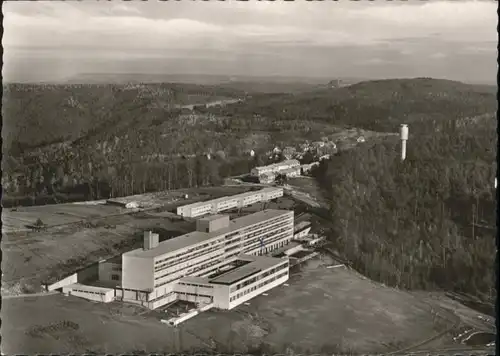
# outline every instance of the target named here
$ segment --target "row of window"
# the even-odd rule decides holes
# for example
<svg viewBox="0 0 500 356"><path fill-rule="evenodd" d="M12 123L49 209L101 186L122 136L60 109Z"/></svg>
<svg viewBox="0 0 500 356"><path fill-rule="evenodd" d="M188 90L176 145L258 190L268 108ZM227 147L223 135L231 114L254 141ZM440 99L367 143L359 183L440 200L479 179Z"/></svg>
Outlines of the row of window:
<svg viewBox="0 0 500 356"><path fill-rule="evenodd" d="M255 234L249 236L245 239L241 237L232 240L231 243L225 243L225 253L228 253L237 249L245 248L247 250L253 249L255 245L256 246L260 246L262 240L266 245L271 241L276 241L276 239L266 241L267 238L278 235L282 237L282 233L286 231L291 230L291 227L281 227L283 228L271 231L264 235L259 236L250 240L247 239L251 236L253 237ZM244 241L243 246L241 244L242 241ZM226 247L230 245L232 247Z"/></svg>
<svg viewBox="0 0 500 356"><path fill-rule="evenodd" d="M291 218L291 214L285 214L278 217L261 222L254 224L251 225L239 232L242 234L250 233L255 232L256 228L258 229L262 228L266 228L274 224L288 219Z"/></svg>
<svg viewBox="0 0 500 356"><path fill-rule="evenodd" d="M181 268L178 267L171 271L165 271L168 272L157 276L155 272L155 279L156 280L172 275L184 272L184 274L192 272L195 268L189 268L195 266L214 259L219 259L222 257L222 253L219 253L215 256L211 256L200 261L197 262L189 261L186 262L190 263L187 267ZM160 270L164 270L167 268L163 268ZM154 271L157 272L159 271Z"/></svg>
<svg viewBox="0 0 500 356"><path fill-rule="evenodd" d="M201 294L191 293L185 293L181 292L183 293L179 293L177 294L184 295L188 295L198 297L203 297L212 298L212 296L210 295Z"/></svg>
<svg viewBox="0 0 500 356"><path fill-rule="evenodd" d="M261 240L265 242L267 238L278 235L290 229L290 228L285 226L285 227L278 228L267 233L263 235L260 235L251 239L246 240L244 244L244 247L252 245Z"/></svg>
<svg viewBox="0 0 500 356"><path fill-rule="evenodd" d="M169 261L172 260L180 258L188 257L192 257L193 256L188 256L190 253L201 250L210 246L213 246L218 244L224 240L221 239L217 239L219 240L211 241L207 242L202 245L200 245L190 248L187 250L178 253L174 255L169 256L162 259L158 260L155 261L155 265L158 265L163 266L162 262L169 260Z"/></svg>
<svg viewBox="0 0 500 356"><path fill-rule="evenodd" d="M284 272L280 274L273 277L268 280L265 281L246 290L241 292L234 296L230 297L230 302L231 302L244 296L256 290L261 288L266 285L271 283L287 275L288 273L289 272Z"/></svg>
<svg viewBox="0 0 500 356"><path fill-rule="evenodd" d="M231 293L232 293L249 285L268 276L276 273L281 270L289 268L288 267L288 261L283 264L275 267L263 273L245 281L240 283L235 286L231 287Z"/></svg>
<svg viewBox="0 0 500 356"><path fill-rule="evenodd" d="M156 288L169 283L178 279L181 278L187 274L193 274L204 269L208 268L221 262L221 258L220 256L216 256L206 260L212 262L204 263L204 264L197 267L188 269L183 271L184 272L182 275L178 275L160 283L155 283L155 288ZM155 280L158 279L165 278L163 277L167 276L171 274L168 274L161 277L155 278ZM173 273L179 273L179 271L175 272Z"/></svg>
<svg viewBox="0 0 500 356"><path fill-rule="evenodd" d="M277 241L281 240L291 234L291 231L286 231L284 232L274 236L273 238L265 240L263 240L264 244L264 247L273 245ZM259 239L253 242L251 246L249 246L245 247L244 253L250 253L250 251L261 248ZM282 247L285 243L285 241L284 240L281 244Z"/></svg>
<svg viewBox="0 0 500 356"><path fill-rule="evenodd" d="M72 292L77 292L91 294L101 295L105 295L107 293L103 292L96 292L83 290L77 289L72 289Z"/></svg>
<svg viewBox="0 0 500 356"><path fill-rule="evenodd" d="M282 196L282 192L273 192L271 193L256 193L252 195L248 196L240 197L236 197L230 200L212 203L207 202L206 205L196 207L191 209L193 214L196 214L202 212L206 212L210 210L215 203L216 206L216 210L224 210L228 208L232 207L231 204L237 204L241 201L245 204L249 204L249 200L251 203L260 201L264 199L265 195L272 194L279 196Z"/></svg>
<svg viewBox="0 0 500 356"><path fill-rule="evenodd" d="M199 250L206 247L217 244L223 240L217 240L210 243L206 243L202 245L195 248L190 249L181 253L159 260L155 262L155 271L159 271L181 262L185 260L194 258L200 255L208 253L216 250L218 247L218 245L193 255L187 255L192 251ZM246 237L246 238L255 236L259 234L268 229L270 225L273 225L290 217L289 216L285 216L278 219L267 221L264 227L259 226L259 230L255 231L255 227L251 229L246 229L244 230L254 231L251 235ZM240 230L227 235L226 234L226 238L235 236L243 232ZM167 260L170 261L165 263L160 263Z"/></svg>
<svg viewBox="0 0 500 356"><path fill-rule="evenodd" d="M189 283L180 282L179 285L190 286L196 287L205 288L213 289L213 286L205 285L201 285L197 284Z"/></svg>
<svg viewBox="0 0 500 356"><path fill-rule="evenodd" d="M261 235L263 232L278 228L279 227L284 226L291 223L291 221L287 221L286 223L283 223L284 219L282 220L277 221L279 220L272 221L272 223L271 224L267 224L264 226L258 226L254 227L251 231L246 233L243 233L239 236L245 240L247 240L255 236Z"/></svg>
<svg viewBox="0 0 500 356"><path fill-rule="evenodd" d="M155 267L155 272L156 272L172 267L172 266L186 262L188 260L192 260L199 257L216 251L220 249L220 246L215 246L191 255L187 255L176 258L169 261L156 266Z"/></svg>

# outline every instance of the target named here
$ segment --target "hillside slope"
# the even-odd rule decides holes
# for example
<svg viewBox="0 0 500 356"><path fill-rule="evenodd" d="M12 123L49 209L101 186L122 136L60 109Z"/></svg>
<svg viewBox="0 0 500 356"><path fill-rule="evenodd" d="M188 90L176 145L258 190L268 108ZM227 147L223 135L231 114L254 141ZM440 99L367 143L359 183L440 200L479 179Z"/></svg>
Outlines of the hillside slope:
<svg viewBox="0 0 500 356"><path fill-rule="evenodd" d="M293 95L256 96L242 105L234 106L233 115L251 115L255 113L280 120L308 119L338 125L344 125L377 131L395 131L400 123L420 123L416 128L423 131L427 130L438 121L459 118L472 117L486 113L497 112L496 87L480 85L471 85L453 81L422 78L415 79L403 79L368 81L341 88L322 89Z"/></svg>
<svg viewBox="0 0 500 356"><path fill-rule="evenodd" d="M3 130L2 135L4 149L13 149L14 156L24 150L57 142L72 141L93 132L114 131L118 125L129 126L135 120L158 117L176 107L191 104L200 104L224 98L239 98L244 94L238 90L188 84L126 84L122 85L100 84L51 85L7 84L3 87L4 92L2 102Z"/></svg>
<svg viewBox="0 0 500 356"><path fill-rule="evenodd" d="M496 223L496 192L493 185L496 174L497 122L495 115L485 116L475 120L451 120L438 124L429 132L415 124L411 126L407 158L403 163L399 158L400 145L397 140L389 141L369 149L363 148L342 153L317 170L317 178L330 203L330 215L332 223L332 244L362 272L371 278L393 286L415 289L441 289L474 295L492 303L496 297L494 272Z"/></svg>

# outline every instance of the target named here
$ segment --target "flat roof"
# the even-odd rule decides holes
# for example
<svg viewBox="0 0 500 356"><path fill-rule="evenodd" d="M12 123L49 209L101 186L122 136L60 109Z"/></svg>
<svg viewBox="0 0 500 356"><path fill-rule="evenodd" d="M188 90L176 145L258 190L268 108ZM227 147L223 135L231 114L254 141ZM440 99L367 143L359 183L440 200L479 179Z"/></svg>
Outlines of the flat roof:
<svg viewBox="0 0 500 356"><path fill-rule="evenodd" d="M308 221L301 221L297 223L296 223L294 227L294 231L296 232L307 227L311 225L312 224Z"/></svg>
<svg viewBox="0 0 500 356"><path fill-rule="evenodd" d="M262 211L235 219L230 222L229 226L212 232L205 232L195 231L167 240L160 243L155 249L145 250L141 248L124 253L123 255L148 258L152 258L176 251L192 245L195 245L230 232L250 226L266 220L290 213L292 211L284 210L267 209Z"/></svg>
<svg viewBox="0 0 500 356"><path fill-rule="evenodd" d="M222 284L231 284L235 282L258 272L263 269L256 266L244 266L221 276L217 277L210 281L211 283Z"/></svg>
<svg viewBox="0 0 500 356"><path fill-rule="evenodd" d="M198 219L200 221L211 221L218 220L225 217L228 217L228 215L220 214L214 214L216 215L211 215Z"/></svg>
<svg viewBox="0 0 500 356"><path fill-rule="evenodd" d="M243 255L241 259L247 260L249 256L253 261L238 268L234 270L229 272L210 280L210 283L230 285L235 283L243 279L259 272L267 269L282 263L286 260L285 259L272 257L262 256L253 256Z"/></svg>
<svg viewBox="0 0 500 356"><path fill-rule="evenodd" d="M193 208L210 204L213 204L226 201L232 199L236 199L243 198L249 196L270 192L282 189L283 188L268 187L255 191L251 191L238 194L234 195L226 196L219 198L194 203L185 205L178 208Z"/></svg>
<svg viewBox="0 0 500 356"><path fill-rule="evenodd" d="M179 282L184 283L203 284L209 284L209 279L205 277L195 277L187 276L180 279Z"/></svg>
<svg viewBox="0 0 500 356"><path fill-rule="evenodd" d="M300 165L300 163L299 161L295 159L290 159L292 160L287 160L280 162L279 162L264 166L255 167L255 169L259 170L279 167L281 166L293 164Z"/></svg>

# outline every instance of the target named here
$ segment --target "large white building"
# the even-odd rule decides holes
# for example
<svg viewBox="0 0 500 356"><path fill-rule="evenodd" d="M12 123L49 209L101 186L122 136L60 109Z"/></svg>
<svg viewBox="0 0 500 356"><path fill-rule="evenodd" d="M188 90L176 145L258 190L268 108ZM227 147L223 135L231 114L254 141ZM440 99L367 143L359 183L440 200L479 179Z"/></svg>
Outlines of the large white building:
<svg viewBox="0 0 500 356"><path fill-rule="evenodd" d="M254 204L262 201L266 201L278 198L283 196L283 188L268 187L257 191L252 191L240 194L220 198L202 202L195 203L178 207L177 210L177 214L186 217L196 217L211 214L216 214L223 211L236 208L240 208Z"/></svg>
<svg viewBox="0 0 500 356"><path fill-rule="evenodd" d="M115 298L138 303L153 309L179 299L184 299L198 303L207 304L213 303L216 307L229 309L287 280L288 276L288 260L268 257L255 258L288 244L292 240L294 232L293 211L277 210L266 210L230 221L227 215L215 215L197 220L197 231L158 243L158 236L146 231L144 238L144 247L122 254L122 270L120 287L115 289Z"/></svg>
<svg viewBox="0 0 500 356"><path fill-rule="evenodd" d="M255 177L259 177L264 174L272 173L279 174L281 171L286 170L291 168L300 167L300 162L297 160L293 159L291 160L287 160L269 165L266 166L256 167L251 170L251 175Z"/></svg>

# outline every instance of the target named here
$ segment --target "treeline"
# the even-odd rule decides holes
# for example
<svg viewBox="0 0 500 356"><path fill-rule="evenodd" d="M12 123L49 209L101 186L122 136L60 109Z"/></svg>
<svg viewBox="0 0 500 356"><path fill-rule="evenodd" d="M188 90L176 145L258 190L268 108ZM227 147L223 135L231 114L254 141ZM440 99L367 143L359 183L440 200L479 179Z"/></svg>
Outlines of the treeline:
<svg viewBox="0 0 500 356"><path fill-rule="evenodd" d="M371 148L362 148L341 153L316 171L317 179L330 201L330 215L333 223L332 244L363 274L389 285L413 289L433 289L437 288L471 294L493 302L495 296L495 279L496 191L493 186L496 173L496 150L497 144L496 119L492 117L481 122L449 120L435 127L431 133L410 136L406 161L400 159L400 144L398 140L389 141Z"/></svg>
<svg viewBox="0 0 500 356"><path fill-rule="evenodd" d="M4 195L1 201L4 207L24 206L62 203L71 201L94 200L158 191L212 185L221 185L224 177L247 173L258 164L260 160L252 157L229 160L217 155L210 159L205 156L199 156L192 158L173 158L165 161L137 162L124 162L110 167L87 165L72 166L72 174L65 173L62 166L56 167L48 165L41 170L36 169L29 171L33 176L22 175L13 180L14 184L4 184Z"/></svg>

